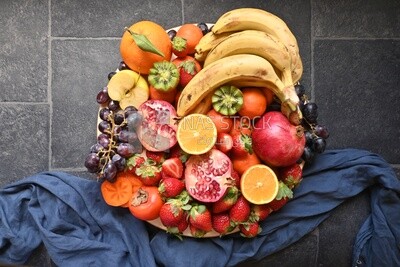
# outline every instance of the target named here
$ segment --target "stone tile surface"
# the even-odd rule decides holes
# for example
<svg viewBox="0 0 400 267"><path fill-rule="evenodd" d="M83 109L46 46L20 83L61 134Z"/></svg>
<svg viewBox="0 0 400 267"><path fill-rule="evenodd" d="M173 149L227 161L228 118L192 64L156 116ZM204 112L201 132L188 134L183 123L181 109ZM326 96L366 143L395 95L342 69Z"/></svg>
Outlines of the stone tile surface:
<svg viewBox="0 0 400 267"><path fill-rule="evenodd" d="M52 1L51 11L52 9L52 36L81 37L85 38L90 37L122 37L124 27L129 26L136 21L145 20L153 20L166 28L170 28L181 24L182 20L181 1L177 0L164 0L156 1L142 0L130 1L126 0L116 1L99 1L91 0L87 1L73 0L64 0L60 1Z"/></svg>
<svg viewBox="0 0 400 267"><path fill-rule="evenodd" d="M96 143L96 135L97 115L98 105L96 101L96 95L108 82L107 76L109 72L113 71L117 68L120 61L118 46L119 41L115 40L55 40L52 44L52 100L53 104L52 121L52 142L51 146L52 152L52 168L75 168L84 167L83 163L91 145Z"/></svg>
<svg viewBox="0 0 400 267"><path fill-rule="evenodd" d="M0 140L0 186L17 180L23 177L34 174L40 171L48 170L49 166L49 136L48 132L49 126L49 106L46 104L0 104L0 120L2 128L2 132Z"/></svg>
<svg viewBox="0 0 400 267"><path fill-rule="evenodd" d="M0 18L1 26L0 37L0 102L43 102L47 100L48 40L48 0L39 0L37 1L23 1L23 3L16 1L0 1Z"/></svg>
<svg viewBox="0 0 400 267"><path fill-rule="evenodd" d="M307 235L297 242L291 245L283 250L266 257L259 261L250 260L236 265L236 267L244 267L267 266L294 267L299 266L303 266L312 267L316 266L318 246L318 231L315 231Z"/></svg>
<svg viewBox="0 0 400 267"><path fill-rule="evenodd" d="M293 1L221 0L214 1L164 0L159 1L143 0L132 1L122 0L118 1L40 0L12 1L0 0L0 20L2 27L0 34L0 121L3 130L0 142L0 186L44 170L61 170L88 179L95 179L94 175L87 172L83 166L83 161L91 145L95 142L96 114L98 107L95 101L96 94L107 82L107 74L117 68L119 61L119 41L124 27L143 19L151 19L168 28L184 23L213 22L226 11L240 7L255 7L265 9L279 16L286 22L297 38L304 65L303 84L319 106L320 122L329 126L331 136L328 140L328 148L340 148L353 147L369 150L380 154L395 167L396 174L400 178L400 149L398 145L400 136L400 103L399 86L400 82L399 1L389 0L314 1L300 0ZM355 236L369 209L368 194L363 193L335 209L331 216L314 231L286 249L258 261L249 260L237 266L350 266L352 249ZM42 244L27 262L28 266L54 266Z"/></svg>
<svg viewBox="0 0 400 267"><path fill-rule="evenodd" d="M400 42L392 40L316 40L314 50L314 69L315 101L319 106L320 122L329 126L331 135L328 141L329 148L337 148L352 147L369 150L382 155L389 163L398 163L400 156L400 146L394 144L400 143L400 90L398 90L400 82Z"/></svg>
<svg viewBox="0 0 400 267"><path fill-rule="evenodd" d="M367 38L396 38L400 37L400 33L398 30L400 27L399 13L400 14L400 1L386 0L379 1L371 0L355 0L351 1L343 0L339 0L334 2L324 1L312 1L312 6L314 25L314 35L317 37L344 37Z"/></svg>
<svg viewBox="0 0 400 267"><path fill-rule="evenodd" d="M319 229L319 240L318 261L318 267L326 267L351 266L353 247L357 233L370 211L369 202L369 196L367 192L364 192L353 198L347 200L334 210L328 220L327 220L320 224Z"/></svg>

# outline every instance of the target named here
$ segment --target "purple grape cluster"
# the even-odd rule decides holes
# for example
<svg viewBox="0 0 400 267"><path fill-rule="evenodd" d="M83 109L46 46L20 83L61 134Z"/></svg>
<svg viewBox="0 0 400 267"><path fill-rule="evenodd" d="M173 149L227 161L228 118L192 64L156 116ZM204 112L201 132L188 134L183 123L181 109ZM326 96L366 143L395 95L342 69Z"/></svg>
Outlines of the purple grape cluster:
<svg viewBox="0 0 400 267"><path fill-rule="evenodd" d="M329 136L329 132L326 125L320 124L318 120L318 105L315 103L310 101L305 93L305 89L303 85L297 84L295 87L296 92L300 100L300 108L302 112L303 116L302 125L304 127L306 140L306 145L303 153L302 158L306 163L312 163L316 155L324 152L326 148L327 143L326 141Z"/></svg>
<svg viewBox="0 0 400 267"><path fill-rule="evenodd" d="M97 137L97 143L91 146L89 153L86 158L84 164L88 171L92 173L97 173L99 179L105 179L111 182L115 181L116 176L118 172L124 170L126 164L126 160L134 154L141 153L143 149L137 135L137 127L140 125L142 116L134 106L128 106L123 110L119 108L119 103L110 99L108 93L107 87L104 87L97 95L96 100L101 106L98 114L100 119L98 125L98 129L99 133Z"/></svg>

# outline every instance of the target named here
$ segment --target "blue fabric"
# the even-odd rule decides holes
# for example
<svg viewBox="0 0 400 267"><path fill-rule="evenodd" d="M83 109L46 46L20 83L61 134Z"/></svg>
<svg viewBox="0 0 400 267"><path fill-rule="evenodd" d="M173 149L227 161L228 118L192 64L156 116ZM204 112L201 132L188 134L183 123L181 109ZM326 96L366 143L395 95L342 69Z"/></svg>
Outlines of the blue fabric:
<svg viewBox="0 0 400 267"><path fill-rule="evenodd" d="M247 259L260 259L284 248L293 243L314 229L329 216L332 210L343 202L369 188L371 205L371 213L360 229L354 244L353 266L400 266L400 183L390 165L378 155L363 150L351 149L327 151L316 159L315 163L304 170L304 179L295 192L295 198L280 211L270 216L262 225L263 230L259 237L251 239L245 239L236 234L221 238L196 239L186 238L182 241L161 231L149 232L145 223L135 219L126 209L108 207L101 198L98 183L60 172L43 172L6 186L0 190L0 262L23 264L33 251L42 241L54 262L60 266L141 266L145 267L160 266L233 266Z"/></svg>

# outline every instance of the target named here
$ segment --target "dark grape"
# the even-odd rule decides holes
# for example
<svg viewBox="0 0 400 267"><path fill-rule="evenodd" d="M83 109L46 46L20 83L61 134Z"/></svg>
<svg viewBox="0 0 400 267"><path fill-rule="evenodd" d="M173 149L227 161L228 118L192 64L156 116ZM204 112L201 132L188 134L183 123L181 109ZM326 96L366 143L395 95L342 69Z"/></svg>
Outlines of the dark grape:
<svg viewBox="0 0 400 267"><path fill-rule="evenodd" d="M119 102L117 101L111 100L108 105L108 108L112 111L117 111L119 108Z"/></svg>
<svg viewBox="0 0 400 267"><path fill-rule="evenodd" d="M301 84L297 84L294 86L295 88L296 93L300 99L305 95L305 87Z"/></svg>
<svg viewBox="0 0 400 267"><path fill-rule="evenodd" d="M197 28L198 26L202 31L203 35L207 34L209 31L208 25L206 23L202 22L201 22L197 24Z"/></svg>
<svg viewBox="0 0 400 267"><path fill-rule="evenodd" d="M104 148L101 144L97 143L93 145L92 145L90 149L90 152L93 153L97 153L101 152Z"/></svg>
<svg viewBox="0 0 400 267"><path fill-rule="evenodd" d="M110 102L110 99L108 93L108 88L106 87L104 87L97 95L96 97L97 103L102 104L106 104L109 100Z"/></svg>
<svg viewBox="0 0 400 267"><path fill-rule="evenodd" d="M281 111L281 104L276 101L273 101L272 103L268 105L267 110L268 111Z"/></svg>
<svg viewBox="0 0 400 267"><path fill-rule="evenodd" d="M143 118L141 114L138 112L137 112L130 114L127 118L127 125L129 130L134 132L141 123Z"/></svg>
<svg viewBox="0 0 400 267"><path fill-rule="evenodd" d="M128 158L137 152L135 148L132 144L128 143L120 143L117 148L117 153L120 155L125 158Z"/></svg>
<svg viewBox="0 0 400 267"><path fill-rule="evenodd" d="M115 154L114 156L113 154L112 161L113 163L116 167L118 171L120 171L124 170L126 162L126 159L120 156L119 154Z"/></svg>
<svg viewBox="0 0 400 267"><path fill-rule="evenodd" d="M108 147L110 143L110 136L107 134L103 133L99 135L98 134L97 141L98 139L98 144L99 144L104 148L108 148Z"/></svg>
<svg viewBox="0 0 400 267"><path fill-rule="evenodd" d="M90 153L86 158L84 164L87 169L90 173L94 173L98 171L99 169L100 158L99 157L96 153Z"/></svg>
<svg viewBox="0 0 400 267"><path fill-rule="evenodd" d="M101 133L109 133L111 130L111 126L109 122L105 121L102 121L98 124L98 128Z"/></svg>
<svg viewBox="0 0 400 267"><path fill-rule="evenodd" d="M105 166L103 176L104 174L104 178L110 182L114 182L117 174L117 168L113 162L111 161L109 161Z"/></svg>
<svg viewBox="0 0 400 267"><path fill-rule="evenodd" d="M169 30L167 33L171 41L172 41L175 36L176 36L177 32L178 31L171 29L173 30Z"/></svg>
<svg viewBox="0 0 400 267"><path fill-rule="evenodd" d="M124 61L122 61L119 63L118 70L130 69L129 68Z"/></svg>
<svg viewBox="0 0 400 267"><path fill-rule="evenodd" d="M116 73L114 70L112 73L111 71L108 75L108 80L110 80Z"/></svg>
<svg viewBox="0 0 400 267"><path fill-rule="evenodd" d="M306 163L310 163L314 160L315 156L315 152L309 147L307 145L304 149L302 157L303 159Z"/></svg>
<svg viewBox="0 0 400 267"><path fill-rule="evenodd" d="M303 113L304 118L310 123L315 123L317 122L318 114L318 107L315 103L311 102L305 104L302 111Z"/></svg>
<svg viewBox="0 0 400 267"><path fill-rule="evenodd" d="M130 115L137 112L138 111L136 107L132 106L129 106L124 109L124 114L125 118L128 118L129 116Z"/></svg>
<svg viewBox="0 0 400 267"><path fill-rule="evenodd" d="M102 108L99 112L99 116L101 120L106 121L110 121L111 112L110 109L106 108Z"/></svg>
<svg viewBox="0 0 400 267"><path fill-rule="evenodd" d="M326 143L325 139L324 139L320 137L319 137L315 139L313 145L313 150L317 153L322 153L324 152L326 147Z"/></svg>
<svg viewBox="0 0 400 267"><path fill-rule="evenodd" d="M122 142L123 143L133 143L137 141L138 139L137 134L135 132L124 130L123 130L119 133L118 137L118 141Z"/></svg>
<svg viewBox="0 0 400 267"><path fill-rule="evenodd" d="M306 146L310 146L311 147L313 145L314 137L312 133L313 132L307 131L305 131L304 134L305 134L306 142Z"/></svg>
<svg viewBox="0 0 400 267"><path fill-rule="evenodd" d="M314 129L316 135L322 138L327 139L329 136L329 132L326 126L324 125L316 125Z"/></svg>
<svg viewBox="0 0 400 267"><path fill-rule="evenodd" d="M125 118L123 113L117 112L119 113L115 113L114 116L114 123L117 125L121 125L124 121Z"/></svg>

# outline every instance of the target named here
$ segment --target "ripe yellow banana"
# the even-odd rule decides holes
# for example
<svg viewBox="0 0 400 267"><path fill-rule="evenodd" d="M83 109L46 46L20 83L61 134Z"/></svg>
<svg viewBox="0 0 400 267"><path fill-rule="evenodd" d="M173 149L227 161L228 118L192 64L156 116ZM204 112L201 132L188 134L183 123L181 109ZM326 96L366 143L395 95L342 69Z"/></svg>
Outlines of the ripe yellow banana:
<svg viewBox="0 0 400 267"><path fill-rule="evenodd" d="M293 84L291 69L291 57L286 46L278 40L263 31L251 30L246 30L237 32L230 35L212 48L208 54L204 62L204 67L224 57L239 54L251 54L260 56L268 60L279 72L282 76L282 80L286 87Z"/></svg>
<svg viewBox="0 0 400 267"><path fill-rule="evenodd" d="M203 98L190 112L191 114L193 113L206 114L212 107L212 98L213 92L211 92L211 93Z"/></svg>
<svg viewBox="0 0 400 267"><path fill-rule="evenodd" d="M277 16L265 10L253 8L239 8L227 12L220 17L213 26L212 31L216 35L228 32L240 31L249 29L263 31L271 35L281 41L288 49L292 58L292 63L291 67L293 81L296 82L300 80L303 70L303 66L299 54L299 50L296 38L290 30L285 22Z"/></svg>
<svg viewBox="0 0 400 267"><path fill-rule="evenodd" d="M212 93L218 87L225 84L238 84L240 87L247 86L269 87L279 99L288 106L291 112L297 112L301 118L301 113L298 108L299 97L294 93L293 86L286 87L277 75L271 64L265 59L259 56L248 54L240 54L225 57L214 62L203 68L186 86L183 90L179 98L177 105L177 112L178 116L185 116L191 112L204 98Z"/></svg>
<svg viewBox="0 0 400 267"><path fill-rule="evenodd" d="M210 31L202 37L197 45L196 44L195 51L195 58L199 61L204 61L208 53L212 48L231 34L233 32L228 32L216 35L211 31Z"/></svg>

